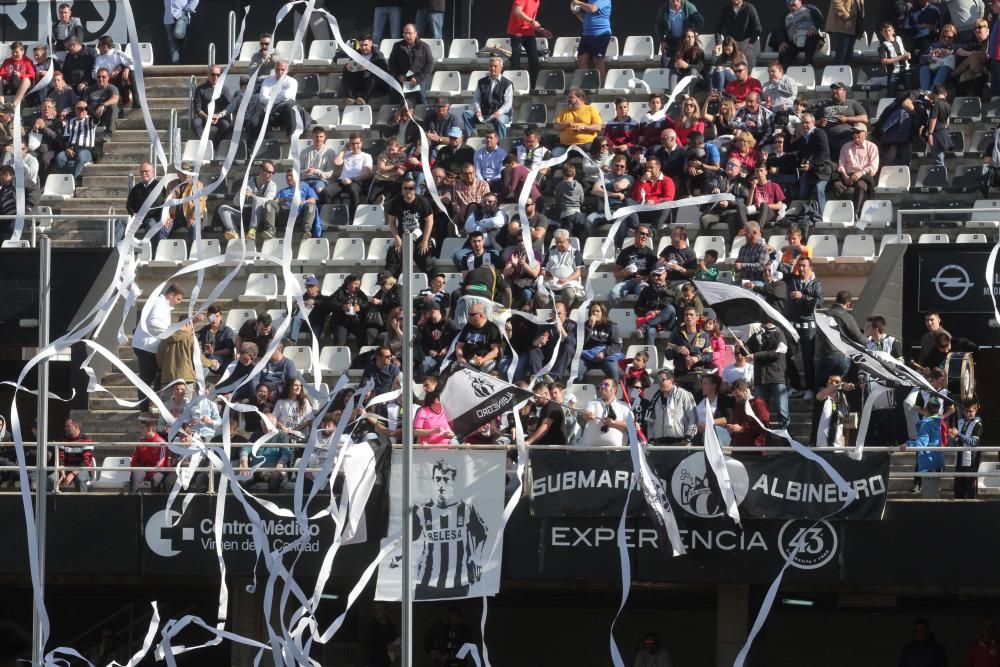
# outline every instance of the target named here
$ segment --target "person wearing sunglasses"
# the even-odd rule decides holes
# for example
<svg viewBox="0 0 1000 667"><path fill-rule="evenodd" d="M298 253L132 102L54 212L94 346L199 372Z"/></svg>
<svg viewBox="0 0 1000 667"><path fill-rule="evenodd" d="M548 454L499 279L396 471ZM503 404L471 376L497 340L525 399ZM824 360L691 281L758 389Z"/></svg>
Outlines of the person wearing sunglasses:
<svg viewBox="0 0 1000 667"><path fill-rule="evenodd" d="M723 91L724 95L732 97L735 101L738 108L743 106L748 94L755 91L758 93L762 92L762 85L760 81L750 75L750 69L748 65L744 63L738 63L733 67L733 72L735 76L733 80L726 84Z"/></svg>
<svg viewBox="0 0 1000 667"><path fill-rule="evenodd" d="M270 48L272 43L272 35L269 33L262 33L259 39L259 50L251 56L249 70L253 71L259 67L259 76L264 77L270 75L274 69L273 52Z"/></svg>
<svg viewBox="0 0 1000 667"><path fill-rule="evenodd" d="M646 286L651 272L657 263L657 257L652 247L653 235L651 228L646 225L640 225L635 231L633 245L623 248L616 259L613 271L615 278L619 281L611 290L609 297L612 307L620 307L627 295L638 295Z"/></svg>
<svg viewBox="0 0 1000 667"><path fill-rule="evenodd" d="M474 302L469 308L467 315L467 323L459 334L455 350L455 359L461 364L469 365L483 372L489 372L494 368L499 357L503 338L497 325L488 319L485 306L480 302Z"/></svg>
<svg viewBox="0 0 1000 667"><path fill-rule="evenodd" d="M195 137L200 138L206 126L215 130L209 136L215 147L230 134L231 122L225 115L225 111L228 107L231 101L228 91L224 89L216 100L211 117L208 112L209 105L213 97L215 87L221 74L222 68L217 65L211 65L206 72L206 81L199 85L196 89L192 100L194 117L192 119L192 125Z"/></svg>
<svg viewBox="0 0 1000 667"><path fill-rule="evenodd" d="M265 161L259 167L255 178L250 181L243 193L235 193L232 205L222 205L217 210L215 216L224 229L224 235L227 240L237 239L240 235L237 227L241 222L246 231L246 239L253 241L256 237L257 229L261 221L266 203L274 199L277 193L277 184L274 178L275 168L273 162Z"/></svg>
<svg viewBox="0 0 1000 667"><path fill-rule="evenodd" d="M87 102L81 99L74 105L74 116L66 121L63 132L64 149L56 155L54 162L58 171L62 173L71 173L78 182L86 164L94 161L93 151L96 144L97 125L89 114Z"/></svg>

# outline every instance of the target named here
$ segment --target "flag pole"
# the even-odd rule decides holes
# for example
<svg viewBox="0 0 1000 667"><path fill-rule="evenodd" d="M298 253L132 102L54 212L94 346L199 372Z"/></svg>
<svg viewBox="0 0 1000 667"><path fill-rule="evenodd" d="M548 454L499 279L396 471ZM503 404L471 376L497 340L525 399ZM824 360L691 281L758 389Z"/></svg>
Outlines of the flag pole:
<svg viewBox="0 0 1000 667"><path fill-rule="evenodd" d="M403 334L402 357L402 389L401 393L402 419L402 481L401 485L402 555L401 588L402 617L401 642L401 667L412 667L413 650L412 641L413 586L412 577L412 552L411 490L413 433L413 352L412 337L414 329L413 313L414 307L412 291L413 279L413 234L416 224L403 228L402 235Z"/></svg>
<svg viewBox="0 0 1000 667"><path fill-rule="evenodd" d="M36 447L36 492L35 503L36 534L40 599L44 600L46 569L47 503L47 471L48 417L49 361L45 357L38 365L37 438ZM51 240L44 234L38 241L40 266L39 275L39 350L49 345L51 250ZM44 646L45 638L42 627L42 611L36 599L33 611L32 665L41 666L44 661Z"/></svg>

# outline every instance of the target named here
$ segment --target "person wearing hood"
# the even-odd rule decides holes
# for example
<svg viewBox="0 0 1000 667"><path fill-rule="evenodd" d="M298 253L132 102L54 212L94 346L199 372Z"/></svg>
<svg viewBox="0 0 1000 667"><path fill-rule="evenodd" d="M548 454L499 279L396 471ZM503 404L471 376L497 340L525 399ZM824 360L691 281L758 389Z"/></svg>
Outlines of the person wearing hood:
<svg viewBox="0 0 1000 667"><path fill-rule="evenodd" d="M935 396L930 399L927 404L926 416L917 423L917 436L899 445L899 450L904 452L911 448L917 449L917 473L929 472L938 473L943 471L944 465L944 456L942 450L929 448L942 447L942 437L941 400ZM937 499L939 495L940 477L927 477L922 479L921 490L923 499Z"/></svg>

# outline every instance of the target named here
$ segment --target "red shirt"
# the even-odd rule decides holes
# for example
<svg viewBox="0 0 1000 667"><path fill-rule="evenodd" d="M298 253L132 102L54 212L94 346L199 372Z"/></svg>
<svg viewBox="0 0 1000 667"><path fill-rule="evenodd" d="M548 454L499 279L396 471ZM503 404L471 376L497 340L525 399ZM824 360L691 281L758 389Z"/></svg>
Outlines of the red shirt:
<svg viewBox="0 0 1000 667"><path fill-rule="evenodd" d="M703 121L698 121L688 128L675 121L671 121L670 127L674 129L680 146L687 146L688 140L688 135L695 130L703 134L705 130L705 125Z"/></svg>
<svg viewBox="0 0 1000 667"><path fill-rule="evenodd" d="M724 87L724 94L734 97L737 103L743 103L749 93L755 91L761 94L762 90L762 84L757 80L752 77L748 77L747 82L741 83L736 80L731 81Z"/></svg>
<svg viewBox="0 0 1000 667"><path fill-rule="evenodd" d="M17 71L22 78L34 79L36 75L35 67L30 59L23 57L21 59L7 58L0 66L0 76L4 79L10 78L13 72Z"/></svg>
<svg viewBox="0 0 1000 667"><path fill-rule="evenodd" d="M507 35L513 36L534 37L535 31L531 23L523 20L515 14L513 7L520 7L523 13L527 16L533 19L537 16L540 0L514 0L507 27Z"/></svg>
<svg viewBox="0 0 1000 667"><path fill-rule="evenodd" d="M731 423L740 425L743 429L740 433L732 433L731 446L752 446L763 447L766 442L766 433L757 422L745 412L745 404L736 400L733 410ZM767 405L763 400L753 396L750 400L750 407L759 420L765 424L770 420L770 414Z"/></svg>
<svg viewBox="0 0 1000 667"><path fill-rule="evenodd" d="M637 202L648 204L653 204L665 201L671 201L674 199L675 191L674 183L670 177L666 176L661 173L660 177L654 181L637 181L630 196Z"/></svg>
<svg viewBox="0 0 1000 667"><path fill-rule="evenodd" d="M1000 643L996 640L989 644L985 644L982 640L978 640L971 645L966 662L966 667L1000 667Z"/></svg>

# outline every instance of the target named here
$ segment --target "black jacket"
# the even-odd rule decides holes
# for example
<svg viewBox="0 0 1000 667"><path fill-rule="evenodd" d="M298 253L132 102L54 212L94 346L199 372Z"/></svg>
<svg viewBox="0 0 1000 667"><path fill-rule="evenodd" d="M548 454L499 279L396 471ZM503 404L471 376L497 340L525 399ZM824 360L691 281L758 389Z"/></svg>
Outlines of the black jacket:
<svg viewBox="0 0 1000 667"><path fill-rule="evenodd" d="M192 101L194 114L196 118L202 112L207 113L213 94L213 86L207 82L204 82L195 89L194 95ZM221 114L229 105L231 100L228 92L224 90L215 103L214 112Z"/></svg>
<svg viewBox="0 0 1000 667"><path fill-rule="evenodd" d="M140 180L133 186L128 195L126 205L126 209L129 214L134 214L138 212L146 200L157 185L157 181L153 180L147 185ZM164 198L163 190L161 191L146 215L156 217L157 215L156 210L161 208Z"/></svg>
<svg viewBox="0 0 1000 667"><path fill-rule="evenodd" d="M408 45L403 41L395 42L388 61L389 71L394 77L403 76L409 71L413 71L413 77L419 83L430 78L434 68L434 61L432 52L427 44L418 39L413 45Z"/></svg>
<svg viewBox="0 0 1000 667"><path fill-rule="evenodd" d="M658 290L652 285L648 285L641 291L637 301L634 306L634 310L637 315L644 316L652 311L661 311L668 305L674 305L676 301L676 296L673 290L668 285L662 290Z"/></svg>
<svg viewBox="0 0 1000 667"><path fill-rule="evenodd" d="M67 85L74 88L81 83L89 85L93 83L92 71L97 56L97 52L93 47L85 46L80 52L74 55L67 52L64 58L61 68Z"/></svg>
<svg viewBox="0 0 1000 667"><path fill-rule="evenodd" d="M823 292L822 285L816 276L806 282L789 272L784 275L788 293L795 291L802 291L803 299L798 300L786 297L784 312L785 317L793 323L815 322L815 309L823 303Z"/></svg>
<svg viewBox="0 0 1000 667"><path fill-rule="evenodd" d="M834 304L824 312L835 321L838 329L844 337L862 346L866 344L866 338L860 329L853 316L842 306ZM839 353L834 353L825 342L825 338L820 334L821 348L824 356L829 355L839 356Z"/></svg>
<svg viewBox="0 0 1000 667"><path fill-rule="evenodd" d="M798 153L800 163L808 162L814 170L822 163L830 160L830 150L828 138L825 132L816 127L807 137L800 138L795 144L794 150Z"/></svg>
<svg viewBox="0 0 1000 667"><path fill-rule="evenodd" d="M715 28L716 42L721 43L723 36L731 36L737 41L747 40L757 43L762 31L761 23L756 8L748 2L744 2L738 11L734 11L732 5L727 3L717 19Z"/></svg>
<svg viewBox="0 0 1000 667"><path fill-rule="evenodd" d="M786 355L788 348L784 333L775 325L768 323L756 334L747 341L747 349L753 354L754 374L754 385L759 386L767 384L784 384L786 373Z"/></svg>

